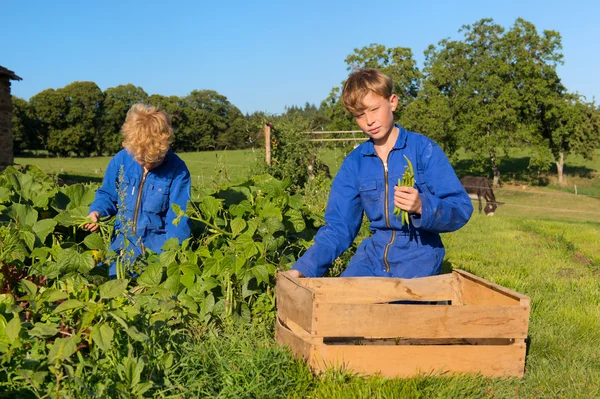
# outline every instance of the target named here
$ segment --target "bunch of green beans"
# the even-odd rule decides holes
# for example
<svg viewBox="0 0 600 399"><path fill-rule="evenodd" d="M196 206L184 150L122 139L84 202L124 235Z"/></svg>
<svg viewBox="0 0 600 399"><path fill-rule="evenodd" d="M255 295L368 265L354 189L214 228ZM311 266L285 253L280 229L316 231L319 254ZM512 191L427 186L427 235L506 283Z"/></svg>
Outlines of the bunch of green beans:
<svg viewBox="0 0 600 399"><path fill-rule="evenodd" d="M403 172L402 178L398 180L398 186L413 187L415 183L413 166L410 160L404 155L407 162L404 173ZM396 216L400 215L402 222L402 226L410 224L410 219L407 211L402 210L396 206L393 212Z"/></svg>

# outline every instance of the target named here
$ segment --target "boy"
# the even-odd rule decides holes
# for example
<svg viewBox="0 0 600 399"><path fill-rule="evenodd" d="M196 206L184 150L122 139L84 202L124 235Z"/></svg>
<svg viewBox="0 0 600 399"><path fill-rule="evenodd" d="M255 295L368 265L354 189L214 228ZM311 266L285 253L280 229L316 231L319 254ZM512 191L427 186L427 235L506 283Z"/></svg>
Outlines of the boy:
<svg viewBox="0 0 600 399"><path fill-rule="evenodd" d="M372 235L361 243L356 253L343 273L343 277L369 276L409 278L429 276L439 274L445 252L439 233L457 230L469 220L473 210L471 202L442 149L427 137L407 130L394 123L393 112L398 106L398 97L392 93L392 80L376 69L361 69L351 74L344 86L341 99L346 109L352 113L358 125L371 138L355 149L346 157L333 182L325 217L326 224L318 230L314 243L294 265L291 272L294 277L321 277L335 259L351 245L360 229L363 210L369 220ZM414 166L415 187L396 187L407 166L405 155ZM410 224L403 226L401 218L393 213L395 206L409 213Z"/></svg>
<svg viewBox="0 0 600 399"><path fill-rule="evenodd" d="M170 148L173 138L173 131L169 115L152 106L141 104L134 104L129 111L122 129L124 149L115 155L108 165L102 185L96 193L94 202L90 206L89 218L95 222L101 217L119 214L115 221L115 234L109 248L122 255L123 250L130 260L142 254L147 247L158 254L166 240L175 237L181 242L190 236L190 222L188 218L182 217L177 227L172 223L176 216L171 206L176 203L185 212L191 189L190 174L185 164ZM96 223L90 223L83 227L93 232L99 230ZM113 261L109 273L112 277L116 274L116 267Z"/></svg>

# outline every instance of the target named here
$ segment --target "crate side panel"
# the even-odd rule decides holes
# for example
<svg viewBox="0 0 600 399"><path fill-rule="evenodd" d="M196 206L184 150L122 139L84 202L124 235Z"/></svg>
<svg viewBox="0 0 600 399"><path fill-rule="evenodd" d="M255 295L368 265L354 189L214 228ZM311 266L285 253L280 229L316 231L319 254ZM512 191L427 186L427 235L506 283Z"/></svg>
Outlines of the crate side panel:
<svg viewBox="0 0 600 399"><path fill-rule="evenodd" d="M527 338L529 308L516 306L459 306L435 305L363 304L364 305L320 303L315 309L313 328L313 335L328 337L428 338Z"/></svg>
<svg viewBox="0 0 600 399"><path fill-rule="evenodd" d="M317 345L315 349L315 359L311 362L316 370L323 371L330 367L340 367L367 374L379 374L389 377L411 377L417 374L434 372L442 375L463 374L481 374L488 377L522 377L524 372L525 343L516 345L500 346L468 346L460 345L438 346L387 346L383 347L371 346L339 346Z"/></svg>
<svg viewBox="0 0 600 399"><path fill-rule="evenodd" d="M452 286L454 278L451 273L430 277L410 279L366 277L344 278L317 278L305 279L304 284L323 295L325 301L339 303L382 303L401 300L426 301L452 300Z"/></svg>
<svg viewBox="0 0 600 399"><path fill-rule="evenodd" d="M282 325L279 319L277 319L275 330L275 339L278 345L284 346L288 346L294 354L301 357L307 361L309 361L311 357L311 342L300 336L296 334L289 329Z"/></svg>
<svg viewBox="0 0 600 399"><path fill-rule="evenodd" d="M284 322L289 319L293 321L308 332L311 332L312 324L314 294L312 290L304 286L299 284L283 275L278 275L276 285L277 316Z"/></svg>
<svg viewBox="0 0 600 399"><path fill-rule="evenodd" d="M454 270L453 273L460 288L463 304L470 305L498 305L515 306L528 305L530 301L528 297L517 292L493 283L467 272L460 270Z"/></svg>

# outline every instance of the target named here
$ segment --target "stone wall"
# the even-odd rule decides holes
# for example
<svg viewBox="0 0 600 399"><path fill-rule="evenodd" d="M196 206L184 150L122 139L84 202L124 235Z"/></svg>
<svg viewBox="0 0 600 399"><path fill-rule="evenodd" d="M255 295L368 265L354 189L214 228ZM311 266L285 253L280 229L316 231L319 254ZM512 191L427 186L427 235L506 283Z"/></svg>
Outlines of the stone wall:
<svg viewBox="0 0 600 399"><path fill-rule="evenodd" d="M9 77L5 75L0 75L0 171L13 164L13 143L11 127L12 115L12 104L10 86L11 88L11 83Z"/></svg>

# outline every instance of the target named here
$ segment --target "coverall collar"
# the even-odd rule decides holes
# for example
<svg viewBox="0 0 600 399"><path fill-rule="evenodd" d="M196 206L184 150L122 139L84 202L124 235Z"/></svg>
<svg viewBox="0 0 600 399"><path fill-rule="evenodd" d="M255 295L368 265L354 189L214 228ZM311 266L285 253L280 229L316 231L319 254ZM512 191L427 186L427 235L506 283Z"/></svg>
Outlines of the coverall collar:
<svg viewBox="0 0 600 399"><path fill-rule="evenodd" d="M398 138L392 149L400 149L406 147L407 134L406 130L398 124L394 124L399 130ZM376 152L374 146L373 140L369 139L364 145L361 151L361 155L367 156L376 155Z"/></svg>

